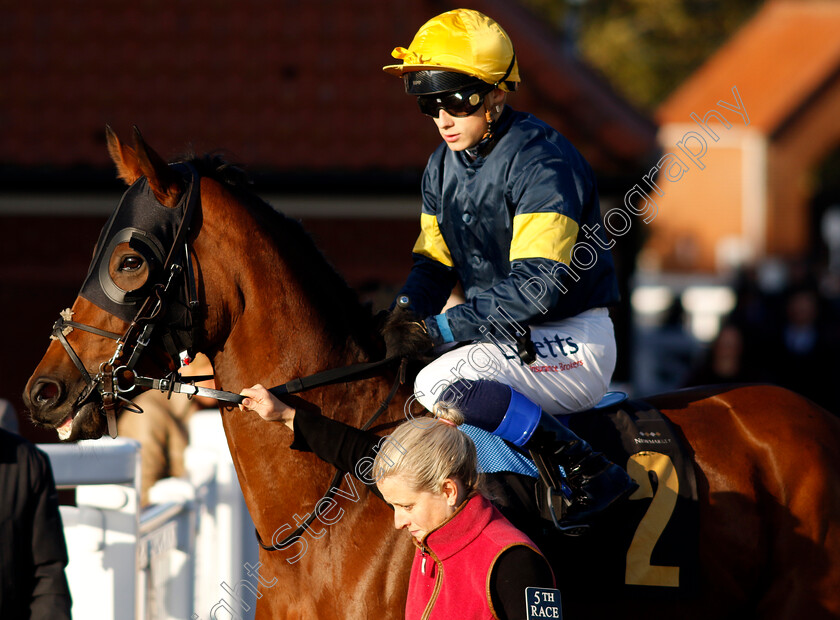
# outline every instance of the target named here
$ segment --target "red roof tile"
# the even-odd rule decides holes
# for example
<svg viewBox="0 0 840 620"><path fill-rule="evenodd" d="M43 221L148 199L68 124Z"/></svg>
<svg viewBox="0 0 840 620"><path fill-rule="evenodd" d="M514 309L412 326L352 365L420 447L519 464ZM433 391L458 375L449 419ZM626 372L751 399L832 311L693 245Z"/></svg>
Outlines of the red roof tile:
<svg viewBox="0 0 840 620"><path fill-rule="evenodd" d="M408 44L415 30L427 19L444 9L440 2L383 3L372 0L339 3L243 0L235 3L211 3L201 0L166 3L155 0L120 3L92 0L76 7L57 0L34 0L6 5L0 30L0 163L27 166L109 166L103 138L106 123L125 136L134 123L165 158L177 155L190 145L198 152L223 148L251 167L271 170L366 169L400 170L421 168L439 139L429 120L419 114L398 81L380 71L394 46ZM512 1L486 0L474 4L501 22L518 45L525 85L513 100L513 106L533 112L564 132L601 172L625 172L655 146L655 126L620 100L588 68L562 53L556 34Z"/></svg>
<svg viewBox="0 0 840 620"><path fill-rule="evenodd" d="M720 100L733 101L731 90L736 85L749 116L750 126L770 135L779 128L799 109L801 104L840 70L840 2L817 0L777 0L766 4L731 40L717 51L705 64L661 105L656 114L659 124L691 122L689 116L692 112L700 114Z"/></svg>

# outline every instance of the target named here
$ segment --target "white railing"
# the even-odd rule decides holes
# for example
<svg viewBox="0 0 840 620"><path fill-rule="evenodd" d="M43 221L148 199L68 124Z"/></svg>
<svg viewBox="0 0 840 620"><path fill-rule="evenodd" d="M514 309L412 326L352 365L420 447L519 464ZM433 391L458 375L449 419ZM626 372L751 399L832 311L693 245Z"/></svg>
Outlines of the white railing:
<svg viewBox="0 0 840 620"><path fill-rule="evenodd" d="M150 491L151 506L139 511L140 446L135 440L107 438L65 445L45 444L38 446L49 455L58 488L76 488L76 506L60 507L69 555L67 574L73 601L73 617L89 620L203 620L214 615L214 609L230 608L239 620L253 619L254 600L231 600L230 589L241 595L248 588L236 587L258 563L253 526L244 504L217 410L197 413L190 422L190 444L185 455L189 479L171 478L159 481Z"/></svg>

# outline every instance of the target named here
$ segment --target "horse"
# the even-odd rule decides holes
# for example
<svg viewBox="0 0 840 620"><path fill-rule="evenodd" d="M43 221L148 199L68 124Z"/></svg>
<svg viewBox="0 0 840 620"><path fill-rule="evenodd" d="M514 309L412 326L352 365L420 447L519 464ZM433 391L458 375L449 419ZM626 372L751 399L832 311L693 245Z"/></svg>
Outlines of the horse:
<svg viewBox="0 0 840 620"><path fill-rule="evenodd" d="M135 129L132 146L107 129L107 145L119 177L129 186L122 200L147 215L108 243L120 205L103 231L85 285L66 316L54 326L52 342L25 387L24 399L35 423L58 430L65 440L102 437L121 396L115 386L157 359L169 372L177 366L180 346L204 352L212 362L218 388L235 392L257 383L279 385L301 376L380 359L384 351L370 312L320 252L300 225L276 211L247 188L234 167L206 155L167 165ZM710 386L647 398L666 415L688 445L698 483L698 592L687 600L599 594L598 561L582 536L574 553L551 561L571 568L558 580L566 615L571 618L819 618L840 616L840 422L804 397L775 386ZM407 535L394 529L391 509L348 474L339 480L331 500L320 499L334 472L310 453L287 449L293 434L285 427L223 404L219 410L246 504L261 540L257 618L402 618L413 548ZM382 434L404 418L411 391L407 383L397 388L401 370L387 365L354 381L326 384L295 397L298 403L358 428L378 405L384 412L372 430ZM141 228L153 214L181 211L192 215L178 215L156 232Z"/></svg>

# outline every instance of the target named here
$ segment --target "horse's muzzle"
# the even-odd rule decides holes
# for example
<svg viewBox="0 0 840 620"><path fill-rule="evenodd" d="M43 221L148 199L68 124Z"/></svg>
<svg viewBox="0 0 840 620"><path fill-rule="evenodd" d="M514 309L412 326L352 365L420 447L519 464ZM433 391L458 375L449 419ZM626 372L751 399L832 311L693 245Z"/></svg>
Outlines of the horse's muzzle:
<svg viewBox="0 0 840 620"><path fill-rule="evenodd" d="M71 389L62 380L48 376L41 376L32 379L23 394L23 400L32 420L36 425L57 430L60 440L73 440L87 438L97 438L104 434L104 426L100 419L98 403L92 402L81 404L77 402L78 396L73 393L81 391ZM79 386L83 391L84 385Z"/></svg>

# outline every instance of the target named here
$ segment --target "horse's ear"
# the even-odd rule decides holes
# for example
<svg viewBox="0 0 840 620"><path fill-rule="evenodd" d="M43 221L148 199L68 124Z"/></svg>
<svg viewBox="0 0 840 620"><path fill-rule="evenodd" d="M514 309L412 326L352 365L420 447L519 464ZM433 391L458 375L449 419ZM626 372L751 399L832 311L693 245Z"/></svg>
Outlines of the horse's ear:
<svg viewBox="0 0 840 620"><path fill-rule="evenodd" d="M118 178L122 179L126 184L130 186L139 178L143 176L135 150L127 145L122 144L115 133L110 126L106 125L106 140L109 153L116 166Z"/></svg>
<svg viewBox="0 0 840 620"><path fill-rule="evenodd" d="M146 176L149 185L158 201L162 204L169 207L176 207L183 192L183 186L180 176L150 147L145 143L138 128L134 126L134 151L142 175Z"/></svg>

